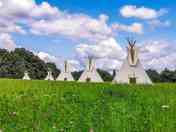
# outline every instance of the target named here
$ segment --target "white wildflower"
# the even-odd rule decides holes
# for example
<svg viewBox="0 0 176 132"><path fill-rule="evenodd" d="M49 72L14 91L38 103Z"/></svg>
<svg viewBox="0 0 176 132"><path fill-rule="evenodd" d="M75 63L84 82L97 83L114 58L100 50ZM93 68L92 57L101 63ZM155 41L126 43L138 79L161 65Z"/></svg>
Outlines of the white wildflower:
<svg viewBox="0 0 176 132"><path fill-rule="evenodd" d="M168 109L169 107L169 105L162 105L163 110L164 109Z"/></svg>

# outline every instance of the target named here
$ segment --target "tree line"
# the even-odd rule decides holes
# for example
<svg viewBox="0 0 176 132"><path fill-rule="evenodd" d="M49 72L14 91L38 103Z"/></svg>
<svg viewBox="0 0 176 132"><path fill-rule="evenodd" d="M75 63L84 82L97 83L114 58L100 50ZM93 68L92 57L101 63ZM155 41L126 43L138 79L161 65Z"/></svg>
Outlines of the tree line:
<svg viewBox="0 0 176 132"><path fill-rule="evenodd" d="M4 49L0 49L0 77L3 78L21 79L23 77L24 73L24 71L28 71L29 72L29 76L33 79L43 79L46 77L48 69L49 69L52 71L53 75L55 78L60 74L60 70L58 69L54 63L46 63L37 56L32 53L34 52L31 52L23 48L16 48L15 50L10 52ZM161 72L159 74L156 70L152 69L149 69L146 71L149 76L153 82L176 82L176 70L173 70L165 69ZM98 72L104 81L112 81L115 75L115 70L112 75L110 73L106 71L101 69L97 69ZM77 80L78 80L80 76L83 71L76 71L72 72L72 74L76 81Z"/></svg>

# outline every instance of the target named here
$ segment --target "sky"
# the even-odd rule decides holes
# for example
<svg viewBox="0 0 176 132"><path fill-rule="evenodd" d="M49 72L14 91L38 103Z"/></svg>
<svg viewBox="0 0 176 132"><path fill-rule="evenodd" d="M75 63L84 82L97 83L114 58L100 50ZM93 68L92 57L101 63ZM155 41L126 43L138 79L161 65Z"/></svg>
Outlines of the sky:
<svg viewBox="0 0 176 132"><path fill-rule="evenodd" d="M85 67L85 61L88 56L95 57L97 68L101 68L105 70L119 69L123 62L126 56L126 47L127 45L126 38L129 37L137 40L137 45L140 49L140 59L145 69L151 68L160 71L165 68L176 69L176 14L174 13L176 9L176 1L172 0L168 1L168 0L122 0L74 0L0 0L0 48L4 48L11 51L19 47L23 47L33 52L46 62L54 62L59 68L63 68L63 62L65 59L69 60L71 66L71 70L79 70Z"/></svg>

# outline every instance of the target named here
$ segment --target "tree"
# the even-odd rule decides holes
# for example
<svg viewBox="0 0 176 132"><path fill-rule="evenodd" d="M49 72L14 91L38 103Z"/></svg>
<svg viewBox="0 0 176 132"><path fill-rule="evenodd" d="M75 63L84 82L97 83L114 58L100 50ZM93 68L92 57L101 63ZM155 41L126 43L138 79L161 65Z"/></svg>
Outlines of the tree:
<svg viewBox="0 0 176 132"><path fill-rule="evenodd" d="M56 68L58 67L54 64L56 63L47 63L48 70L49 68L52 72L54 78L57 78L60 73L60 70Z"/></svg>
<svg viewBox="0 0 176 132"><path fill-rule="evenodd" d="M160 82L161 80L160 75L157 71L152 69L149 69L146 71L148 75L153 82Z"/></svg>
<svg viewBox="0 0 176 132"><path fill-rule="evenodd" d="M104 70L100 69L97 69L97 71L100 75L104 81L112 81L113 80L113 76L108 72Z"/></svg>
<svg viewBox="0 0 176 132"><path fill-rule="evenodd" d="M176 76L175 72L170 70L166 68L161 72L161 76L160 74L161 78L161 81L164 82L176 82Z"/></svg>
<svg viewBox="0 0 176 132"><path fill-rule="evenodd" d="M37 56L35 55L31 52L23 48L18 48L14 50L14 54L18 55L20 58L20 62L23 66L24 65L23 73L26 69L28 71L31 78L34 79L41 79L45 78L47 71L47 67L46 63Z"/></svg>
<svg viewBox="0 0 176 132"><path fill-rule="evenodd" d="M75 71L71 73L73 74L72 75L75 80L78 80L83 72L84 71Z"/></svg>
<svg viewBox="0 0 176 132"><path fill-rule="evenodd" d="M13 51L9 52L8 51L4 49L0 49L0 77L3 78L9 78L20 79L23 77L24 73L24 71L28 71L30 78L35 79L43 79L46 77L48 69L51 69L52 73L55 78L59 75L60 71L56 66L54 63L46 63L37 56L32 53L32 52L27 50L23 48L17 48ZM166 68L159 74L156 70L150 69L146 71L149 76L153 82L176 82L176 70L174 70L172 71ZM113 75L106 71L101 69L97 69L98 72L104 81L112 81L113 78L115 74L115 70L113 71ZM72 73L72 74L75 80L78 80L81 75L83 71L76 71Z"/></svg>
<svg viewBox="0 0 176 132"><path fill-rule="evenodd" d="M29 75L32 79L43 79L46 77L48 69L48 65L49 65L50 65L54 72L54 74L58 74L58 70L55 65L56 64L47 64L37 56L35 55L31 52L23 48L18 48L11 52L8 52L8 51L4 49L0 49L0 77L9 78L14 78L19 79L23 77L24 71L28 71Z"/></svg>

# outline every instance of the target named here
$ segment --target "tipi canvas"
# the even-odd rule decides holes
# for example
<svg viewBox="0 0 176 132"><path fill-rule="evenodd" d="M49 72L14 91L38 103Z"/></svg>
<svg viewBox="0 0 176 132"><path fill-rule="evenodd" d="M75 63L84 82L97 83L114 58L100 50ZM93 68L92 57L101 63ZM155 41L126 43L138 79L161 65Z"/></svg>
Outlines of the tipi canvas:
<svg viewBox="0 0 176 132"><path fill-rule="evenodd" d="M29 76L27 71L25 71L24 74L23 78L21 79L26 80L31 80L31 78Z"/></svg>
<svg viewBox="0 0 176 132"><path fill-rule="evenodd" d="M152 82L148 76L143 68L139 59L138 56L139 49L135 46L136 41L128 40L129 46L128 44L127 51L128 53L127 57L124 62L122 66L116 75L113 81L115 83L129 83L127 84L131 83L136 84L134 83L139 84L152 84Z"/></svg>
<svg viewBox="0 0 176 132"><path fill-rule="evenodd" d="M74 81L73 77L69 69L69 65L67 61L65 61L64 64L64 70L62 70L60 74L57 78L56 80L63 81Z"/></svg>
<svg viewBox="0 0 176 132"><path fill-rule="evenodd" d="M87 63L85 71L84 71L78 81L81 82L103 82L102 78L101 78L96 69L95 65L95 61L91 58L89 58Z"/></svg>
<svg viewBox="0 0 176 132"><path fill-rule="evenodd" d="M49 70L47 75L45 79L46 80L52 80L50 81L54 80L53 75L52 77L52 72Z"/></svg>

